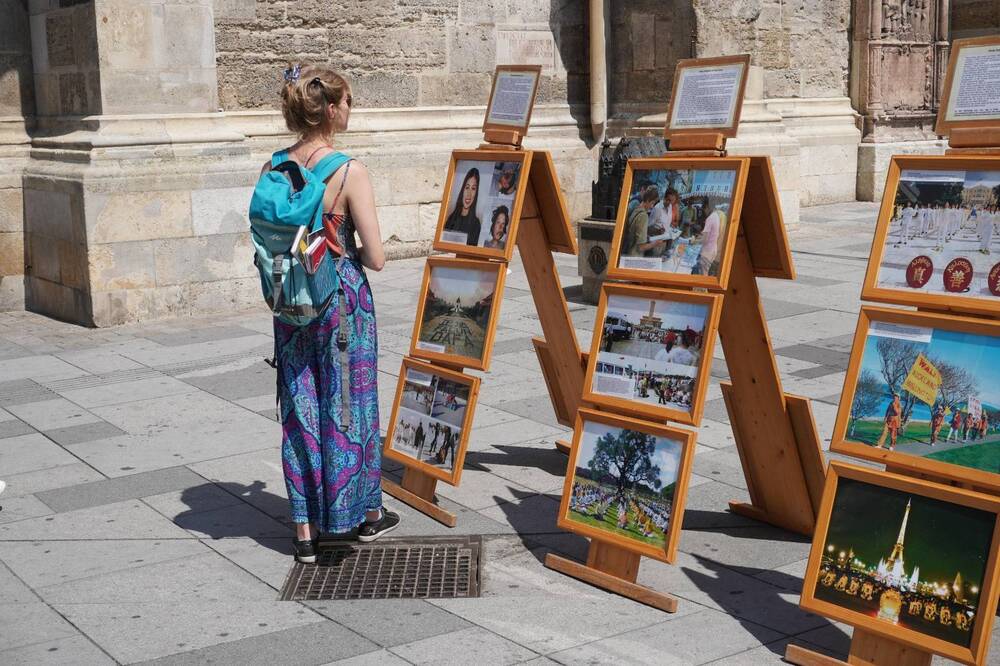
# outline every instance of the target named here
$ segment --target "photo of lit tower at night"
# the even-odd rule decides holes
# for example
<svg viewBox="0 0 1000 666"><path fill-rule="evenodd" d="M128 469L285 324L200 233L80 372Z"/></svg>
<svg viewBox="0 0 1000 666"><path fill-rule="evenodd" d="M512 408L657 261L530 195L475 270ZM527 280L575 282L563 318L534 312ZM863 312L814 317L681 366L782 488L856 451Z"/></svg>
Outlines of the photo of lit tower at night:
<svg viewBox="0 0 1000 666"><path fill-rule="evenodd" d="M814 594L816 598L865 615L963 646L969 646L994 527L994 517L991 513L849 479L841 479L837 490Z"/></svg>

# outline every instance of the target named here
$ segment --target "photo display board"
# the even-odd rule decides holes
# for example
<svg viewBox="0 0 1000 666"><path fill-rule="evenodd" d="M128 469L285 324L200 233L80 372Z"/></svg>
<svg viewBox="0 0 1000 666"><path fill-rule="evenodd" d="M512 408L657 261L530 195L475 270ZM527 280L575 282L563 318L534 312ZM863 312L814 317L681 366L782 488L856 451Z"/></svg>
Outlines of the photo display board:
<svg viewBox="0 0 1000 666"><path fill-rule="evenodd" d="M749 53L744 55L680 60L677 64L665 129L665 136L688 133L719 133L726 137L736 137L750 64Z"/></svg>
<svg viewBox="0 0 1000 666"><path fill-rule="evenodd" d="M411 356L482 370L488 369L502 296L506 267L503 263L445 257L427 257L410 350Z"/></svg>
<svg viewBox="0 0 1000 666"><path fill-rule="evenodd" d="M831 461L804 581L800 604L803 609L852 625L879 636L968 664L981 664L986 657L997 600L997 580L998 498L898 475Z"/></svg>
<svg viewBox="0 0 1000 666"><path fill-rule="evenodd" d="M627 164L608 267L608 277L671 286L698 286L724 291L727 287L747 179L750 159L737 157L700 159L682 158L630 159Z"/></svg>
<svg viewBox="0 0 1000 666"><path fill-rule="evenodd" d="M604 284L602 288L583 390L584 399L595 404L649 417L656 420L670 419L687 424L699 424L703 410L722 297L710 294L622 285Z"/></svg>
<svg viewBox="0 0 1000 666"><path fill-rule="evenodd" d="M861 298L882 302L955 309L986 314L1000 313L1000 212L1000 156L973 156L950 155L920 157L896 156L891 161Z"/></svg>
<svg viewBox="0 0 1000 666"><path fill-rule="evenodd" d="M693 459L696 436L694 432L582 408L577 415L563 494L557 523L561 528L619 546L633 552L667 562L673 562L683 518L684 503Z"/></svg>
<svg viewBox="0 0 1000 666"><path fill-rule="evenodd" d="M483 127L484 132L491 129L502 130L512 130L522 135L526 134L528 129L542 69L540 65L498 65L495 70L492 88Z"/></svg>
<svg viewBox="0 0 1000 666"><path fill-rule="evenodd" d="M455 485L459 484L480 384L479 378L409 358L404 358L401 366L395 399L383 450L386 457L416 468L429 475Z"/></svg>
<svg viewBox="0 0 1000 666"><path fill-rule="evenodd" d="M451 159L433 247L438 250L510 260L515 246L517 227L527 189L532 153L528 151L454 151Z"/></svg>
<svg viewBox="0 0 1000 666"><path fill-rule="evenodd" d="M864 306L861 311L831 444L833 451L954 479L974 482L979 486L1000 490L1000 321Z"/></svg>
<svg viewBox="0 0 1000 666"><path fill-rule="evenodd" d="M1000 36L984 37L954 40L944 87L944 95L937 119L936 133L945 137L955 128L1000 127Z"/></svg>

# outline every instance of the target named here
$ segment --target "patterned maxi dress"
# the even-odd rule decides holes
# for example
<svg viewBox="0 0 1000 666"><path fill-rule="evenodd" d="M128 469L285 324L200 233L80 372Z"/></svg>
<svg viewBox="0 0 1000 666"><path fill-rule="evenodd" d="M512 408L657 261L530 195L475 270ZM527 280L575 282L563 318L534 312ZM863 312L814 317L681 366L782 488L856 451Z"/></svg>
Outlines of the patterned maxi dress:
<svg viewBox="0 0 1000 666"><path fill-rule="evenodd" d="M336 233L338 243L345 251L339 274L345 293L351 396L351 425L345 433L342 429L340 383L343 379L336 340L339 332L339 318L336 306L332 304L321 318L304 327L298 327L274 320L282 439L282 461L292 518L297 524L312 520L321 532L342 533L354 529L364 521L366 512L381 507L381 454L377 383L377 334L373 299L354 238L354 226L350 216L326 213L323 220L329 232Z"/></svg>

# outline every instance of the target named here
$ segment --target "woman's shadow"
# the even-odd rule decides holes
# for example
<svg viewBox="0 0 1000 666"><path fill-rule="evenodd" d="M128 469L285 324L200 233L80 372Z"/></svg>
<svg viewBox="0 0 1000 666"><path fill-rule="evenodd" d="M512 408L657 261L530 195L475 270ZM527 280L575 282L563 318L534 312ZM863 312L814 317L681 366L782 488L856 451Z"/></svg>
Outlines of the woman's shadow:
<svg viewBox="0 0 1000 666"><path fill-rule="evenodd" d="M214 483L210 482L183 489L180 500L189 509L173 517L174 524L210 539L237 538L249 538L266 548L287 555L292 554L291 538L294 534L294 526L289 514L288 500L284 496L266 491L267 483L256 479L248 485L231 482Z"/></svg>

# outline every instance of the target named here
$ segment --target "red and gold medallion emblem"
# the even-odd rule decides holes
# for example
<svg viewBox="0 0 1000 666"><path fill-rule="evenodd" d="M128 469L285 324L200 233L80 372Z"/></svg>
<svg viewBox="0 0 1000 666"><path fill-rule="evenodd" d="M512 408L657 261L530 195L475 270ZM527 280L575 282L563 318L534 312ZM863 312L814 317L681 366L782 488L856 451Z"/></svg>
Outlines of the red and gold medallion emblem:
<svg viewBox="0 0 1000 666"><path fill-rule="evenodd" d="M945 267L943 275L944 287L946 291L956 293L968 291L972 281L973 275L973 267L971 263L968 259L959 257L953 260Z"/></svg>
<svg viewBox="0 0 1000 666"><path fill-rule="evenodd" d="M908 285L912 288L918 289L924 287L931 278L933 271L933 262L928 256L920 255L911 260L906 270L906 280Z"/></svg>

